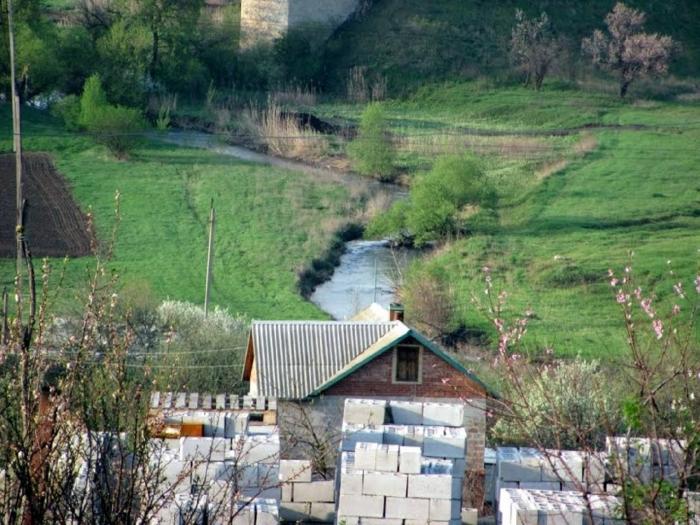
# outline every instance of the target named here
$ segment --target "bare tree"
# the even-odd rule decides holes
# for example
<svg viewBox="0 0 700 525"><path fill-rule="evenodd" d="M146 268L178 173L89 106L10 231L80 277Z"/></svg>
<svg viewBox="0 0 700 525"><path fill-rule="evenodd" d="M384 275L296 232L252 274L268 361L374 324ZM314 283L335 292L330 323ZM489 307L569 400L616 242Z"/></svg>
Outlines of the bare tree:
<svg viewBox="0 0 700 525"><path fill-rule="evenodd" d="M671 37L642 32L646 17L644 12L631 8L619 1L605 19L607 34L599 30L594 31L592 37L583 39L582 51L591 57L593 63L619 76L619 96L624 99L632 82L641 77L666 74L674 43Z"/></svg>
<svg viewBox="0 0 700 525"><path fill-rule="evenodd" d="M528 19L522 10L518 9L516 13L516 23L512 30L511 39L511 57L518 70L525 74L525 84L534 86L536 90L540 89L544 79L557 54L559 47L555 38L549 18L544 12L537 18Z"/></svg>
<svg viewBox="0 0 700 525"><path fill-rule="evenodd" d="M700 483L700 405L696 399L700 369L700 350L696 336L700 290L700 275L688 286L679 279L673 287L672 303L666 312L656 305L657 299L637 285L629 265L619 274L608 271L615 302L619 305L627 343L627 352L611 363L609 373L593 365L569 364L561 365L552 359L546 364L531 362L520 349L531 314L509 320L505 314L505 294L496 291L487 268L485 302L475 299L492 322L498 334L498 353L496 365L502 379L502 397L492 402L493 413L501 420L499 439L538 448L543 459L543 467L584 495L590 519L594 517L593 496L612 492L618 499L620 516L626 523L691 523L692 514L688 500L688 491L697 490ZM582 454L585 475L574 481L561 448L576 447ZM642 454L630 453L638 445L647 451ZM581 391L590 401L573 397ZM601 405L595 406L596 391ZM618 436L614 439L602 439L606 436Z"/></svg>

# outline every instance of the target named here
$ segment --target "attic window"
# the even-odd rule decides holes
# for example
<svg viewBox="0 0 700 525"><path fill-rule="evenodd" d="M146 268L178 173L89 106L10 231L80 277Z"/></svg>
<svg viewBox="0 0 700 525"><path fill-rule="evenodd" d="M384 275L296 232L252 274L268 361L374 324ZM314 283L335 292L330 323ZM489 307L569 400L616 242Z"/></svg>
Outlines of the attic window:
<svg viewBox="0 0 700 525"><path fill-rule="evenodd" d="M421 350L420 346L398 345L395 350L393 372L393 381L396 383L421 383Z"/></svg>

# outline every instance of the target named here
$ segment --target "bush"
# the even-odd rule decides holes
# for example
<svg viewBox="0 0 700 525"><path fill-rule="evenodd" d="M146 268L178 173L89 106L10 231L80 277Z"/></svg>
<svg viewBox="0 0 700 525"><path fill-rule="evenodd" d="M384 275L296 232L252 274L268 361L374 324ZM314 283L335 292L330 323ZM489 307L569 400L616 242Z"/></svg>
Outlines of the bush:
<svg viewBox="0 0 700 525"><path fill-rule="evenodd" d="M61 99L53 107L51 112L62 120L67 130L72 131L77 131L80 127L80 121L81 107L80 98L75 95L69 95Z"/></svg>
<svg viewBox="0 0 700 525"><path fill-rule="evenodd" d="M126 158L138 142L137 133L145 127L145 122L139 110L127 107L110 105L107 101L99 75L93 75L86 81L80 103L80 111L78 121L81 126L94 135L95 141L106 146L117 158Z"/></svg>
<svg viewBox="0 0 700 525"><path fill-rule="evenodd" d="M601 372L599 362L576 359L570 362L563 362L553 368L544 368L527 384L519 390L518 396L524 396L522 402L511 407L513 412L511 416L501 418L492 429L493 437L501 443L573 450L603 445L607 434L620 424L614 392ZM565 419L554 424L553 418Z"/></svg>
<svg viewBox="0 0 700 525"><path fill-rule="evenodd" d="M395 155L393 145L387 132L385 116L380 104L374 103L368 105L361 117L357 138L348 146L348 154L355 170L364 175L376 177L383 181L390 181L395 179L393 165Z"/></svg>
<svg viewBox="0 0 700 525"><path fill-rule="evenodd" d="M429 240L444 238L462 230L464 219L460 218L460 214L467 205L491 207L495 204L495 192L488 183L480 163L475 158L468 156L460 157L450 156L438 159L432 170L417 180L411 190L410 203L405 216L405 226L415 237L416 243L421 244Z"/></svg>

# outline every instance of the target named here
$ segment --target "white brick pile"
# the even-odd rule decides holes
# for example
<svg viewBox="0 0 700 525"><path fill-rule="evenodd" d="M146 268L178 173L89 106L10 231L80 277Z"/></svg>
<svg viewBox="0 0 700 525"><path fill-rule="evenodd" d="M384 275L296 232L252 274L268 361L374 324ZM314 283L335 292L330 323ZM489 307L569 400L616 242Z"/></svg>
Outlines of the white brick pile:
<svg viewBox="0 0 700 525"><path fill-rule="evenodd" d="M461 523L462 486L465 468L466 433L463 427L464 408L461 404L371 401L348 399L345 406L340 464L338 470L338 498L337 523L373 525L416 525L420 524L449 525Z"/></svg>
<svg viewBox="0 0 700 525"><path fill-rule="evenodd" d="M171 506L163 510L162 523L177 523L183 515L202 514L212 524L214 508L221 512L222 501L229 503L237 492L240 496L237 500L238 504L244 505L234 524L261 525L278 522L278 503L280 498L279 477L279 465L280 441L278 428L250 427L247 434L235 434L233 438L219 437L183 437L177 440L154 440L154 446L151 460L161 469L165 491L174 487L175 499ZM230 508L221 514L230 517L233 512Z"/></svg>
<svg viewBox="0 0 700 525"><path fill-rule="evenodd" d="M593 523L609 524L622 523L614 518L619 502L615 496L607 495L590 495L587 502L583 495L577 492L516 489L502 489L499 499L498 517L500 525L581 525L590 523L590 516L592 512Z"/></svg>
<svg viewBox="0 0 700 525"><path fill-rule="evenodd" d="M496 463L494 488L495 493L488 497L498 500L502 488L559 491L579 491L585 488L588 491L598 493L605 492L606 473L605 464L605 454L589 454L579 451L549 450L545 453L533 448L500 447L496 451Z"/></svg>
<svg viewBox="0 0 700 525"><path fill-rule="evenodd" d="M607 453L613 478L619 478L623 471L627 475L644 482L661 478L674 482L678 480L678 471L683 468L685 442L670 440L633 437L606 437L606 444Z"/></svg>
<svg viewBox="0 0 700 525"><path fill-rule="evenodd" d="M280 506L280 520L290 522L307 521L324 523L332 523L335 518L335 480L329 480L313 479L311 462L307 460L280 460L279 480L282 485L282 492Z"/></svg>
<svg viewBox="0 0 700 525"><path fill-rule="evenodd" d="M204 495L178 494L168 509L160 515L160 524L187 525L278 525L279 519L277 501L273 499L256 498L243 504L224 504Z"/></svg>

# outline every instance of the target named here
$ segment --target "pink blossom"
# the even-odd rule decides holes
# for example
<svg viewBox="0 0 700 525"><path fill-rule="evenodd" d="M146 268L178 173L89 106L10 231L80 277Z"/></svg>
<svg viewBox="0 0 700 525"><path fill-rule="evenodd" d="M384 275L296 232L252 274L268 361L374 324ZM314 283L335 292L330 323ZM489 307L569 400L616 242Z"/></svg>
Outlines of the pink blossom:
<svg viewBox="0 0 700 525"><path fill-rule="evenodd" d="M616 294L616 299L617 303L621 304L625 304L628 301L629 297L628 295L622 292L618 292L617 296Z"/></svg>
<svg viewBox="0 0 700 525"><path fill-rule="evenodd" d="M657 339L661 339L663 336L663 324L660 319L655 319L652 323L652 327L656 335Z"/></svg>
<svg viewBox="0 0 700 525"><path fill-rule="evenodd" d="M695 286L696 292L700 294L700 274L698 275L697 275L694 282L695 282Z"/></svg>
<svg viewBox="0 0 700 525"><path fill-rule="evenodd" d="M653 319L655 316L655 314L651 306L652 301L650 300L652 299L643 299L640 303L641 307L648 316Z"/></svg>
<svg viewBox="0 0 700 525"><path fill-rule="evenodd" d="M626 274L631 272L631 267L627 266L626 266L624 270Z"/></svg>
<svg viewBox="0 0 700 525"><path fill-rule="evenodd" d="M675 303L672 309L672 314L674 315L678 315L680 312L680 306L676 304Z"/></svg>
<svg viewBox="0 0 700 525"><path fill-rule="evenodd" d="M675 292L680 298L685 298L682 287L682 282L679 282L673 285L673 288Z"/></svg>
<svg viewBox="0 0 700 525"><path fill-rule="evenodd" d="M642 290L640 287L638 287L634 290L634 294L637 299L640 300L643 298L641 296Z"/></svg>
<svg viewBox="0 0 700 525"><path fill-rule="evenodd" d="M482 268L482 272L487 274L490 273L491 270L489 266L483 266Z"/></svg>
<svg viewBox="0 0 700 525"><path fill-rule="evenodd" d="M608 275L609 277L613 277L614 275L614 273L612 269L608 269Z"/></svg>
<svg viewBox="0 0 700 525"><path fill-rule="evenodd" d="M616 287L618 285L619 281L617 278L613 278L610 280L610 284L612 287Z"/></svg>
<svg viewBox="0 0 700 525"><path fill-rule="evenodd" d="M499 331L499 332L503 330L503 320L499 319L500 318L495 318L493 321L494 324Z"/></svg>

